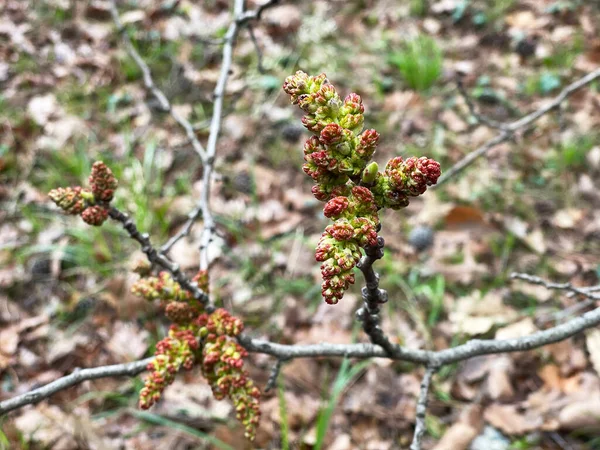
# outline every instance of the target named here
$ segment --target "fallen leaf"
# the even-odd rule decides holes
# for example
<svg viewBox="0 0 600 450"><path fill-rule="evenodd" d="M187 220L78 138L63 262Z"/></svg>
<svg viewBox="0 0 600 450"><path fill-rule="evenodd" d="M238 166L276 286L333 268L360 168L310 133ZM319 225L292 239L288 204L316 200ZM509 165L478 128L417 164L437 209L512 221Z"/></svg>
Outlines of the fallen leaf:
<svg viewBox="0 0 600 450"><path fill-rule="evenodd" d="M144 330L133 324L117 321L113 328L111 337L107 344L107 348L116 355L118 360L131 361L139 359L144 355L148 348L148 343L149 335L148 331Z"/></svg>

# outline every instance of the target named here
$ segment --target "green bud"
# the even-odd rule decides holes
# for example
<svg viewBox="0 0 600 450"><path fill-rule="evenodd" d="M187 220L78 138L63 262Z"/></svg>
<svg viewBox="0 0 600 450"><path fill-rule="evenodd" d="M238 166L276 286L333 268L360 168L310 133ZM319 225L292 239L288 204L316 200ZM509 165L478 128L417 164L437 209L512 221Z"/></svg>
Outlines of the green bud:
<svg viewBox="0 0 600 450"><path fill-rule="evenodd" d="M378 172L378 165L376 162L372 162L365 168L362 174L362 182L365 184L371 184L376 181L375 180Z"/></svg>
<svg viewBox="0 0 600 450"><path fill-rule="evenodd" d="M95 200L94 196L92 193L92 192L86 190L82 190L80 196L85 200L89 202L94 202Z"/></svg>

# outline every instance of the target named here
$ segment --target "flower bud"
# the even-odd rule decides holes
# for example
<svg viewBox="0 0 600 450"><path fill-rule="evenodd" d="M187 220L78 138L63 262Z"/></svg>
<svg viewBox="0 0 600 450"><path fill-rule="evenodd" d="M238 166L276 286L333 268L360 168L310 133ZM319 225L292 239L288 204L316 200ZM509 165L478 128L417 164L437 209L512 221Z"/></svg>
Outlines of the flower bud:
<svg viewBox="0 0 600 450"><path fill-rule="evenodd" d="M101 161L97 161L93 164L89 180L92 192L96 201L107 202L112 200L114 192L118 185L118 182L109 168Z"/></svg>
<svg viewBox="0 0 600 450"><path fill-rule="evenodd" d="M76 187L59 188L51 190L48 195L55 204L68 214L73 215L81 214L86 207L86 203L82 193L86 192L79 186L75 186Z"/></svg>
<svg viewBox="0 0 600 450"><path fill-rule="evenodd" d="M96 205L87 207L81 214L81 217L87 224L95 226L99 226L103 224L107 220L108 216L108 210L102 206Z"/></svg>

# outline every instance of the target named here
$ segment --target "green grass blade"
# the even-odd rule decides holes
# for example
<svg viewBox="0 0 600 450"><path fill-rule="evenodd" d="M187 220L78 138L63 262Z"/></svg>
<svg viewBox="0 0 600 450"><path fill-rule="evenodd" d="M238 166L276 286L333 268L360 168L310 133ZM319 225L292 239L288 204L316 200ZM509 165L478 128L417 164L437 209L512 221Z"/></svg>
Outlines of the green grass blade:
<svg viewBox="0 0 600 450"><path fill-rule="evenodd" d="M287 414L287 407L284 394L284 386L280 376L277 383L278 391L279 405L280 417L281 439L282 450L290 450L289 443L289 426Z"/></svg>
<svg viewBox="0 0 600 450"><path fill-rule="evenodd" d="M363 370L370 364L370 361L363 361L350 368L350 362L346 357L342 362L340 369L331 389L331 395L326 407L320 410L317 422L317 432L316 443L314 449L318 450L322 449L331 418L339 400L344 390L355 378Z"/></svg>

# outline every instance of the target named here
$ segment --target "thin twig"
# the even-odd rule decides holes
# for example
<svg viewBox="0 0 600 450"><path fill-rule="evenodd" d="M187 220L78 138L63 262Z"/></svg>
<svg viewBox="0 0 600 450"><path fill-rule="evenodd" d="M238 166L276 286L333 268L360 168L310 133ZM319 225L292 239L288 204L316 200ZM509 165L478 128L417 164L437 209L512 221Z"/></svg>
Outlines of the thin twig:
<svg viewBox="0 0 600 450"><path fill-rule="evenodd" d="M213 111L207 145L207 156L203 169L201 198L194 212L199 211L196 215L202 214L204 227L200 239L200 258L199 262L200 270L208 270L209 262L208 250L215 228L215 222L210 207L210 190L217 142L221 126L224 93L231 70L234 43L239 31L240 24L237 19L244 13L244 0L235 0L234 9L234 19L229 26L224 38L223 53L220 74L213 95Z"/></svg>
<svg viewBox="0 0 600 450"><path fill-rule="evenodd" d="M273 366L270 373L269 378L265 387L264 392L269 392L275 385L281 369L285 360L280 358L278 358L276 362Z"/></svg>
<svg viewBox="0 0 600 450"><path fill-rule="evenodd" d="M201 206L198 206L188 214L188 218L185 223L183 227L164 244L160 249L161 253L167 254L176 243L183 238L189 235L194 224L199 217L201 217L202 211Z"/></svg>
<svg viewBox="0 0 600 450"><path fill-rule="evenodd" d="M491 128L502 130L507 130L508 124L494 120L485 116L477 111L473 102L471 98L467 92L463 83L462 77L457 77L457 87L459 92L465 101L469 110L470 114L475 118L477 122L487 126Z"/></svg>
<svg viewBox="0 0 600 450"><path fill-rule="evenodd" d="M428 366L422 380L420 388L420 393L416 408L416 421L414 435L410 448L410 450L421 450L421 442L426 430L426 425L425 421L428 402L428 395L431 382L433 375L437 370L437 366Z"/></svg>
<svg viewBox="0 0 600 450"><path fill-rule="evenodd" d="M126 50L129 55L142 72L145 87L156 99L164 111L169 112L173 118L185 131L188 138L194 149L203 161L206 159L206 151L196 136L195 132L191 123L175 110L172 107L171 103L165 95L156 85L154 81L149 67L134 47L125 27L121 22L117 6L115 0L110 1L110 9L113 20Z"/></svg>
<svg viewBox="0 0 600 450"><path fill-rule="evenodd" d="M517 131L524 129L535 122L544 115L558 107L572 94L578 90L588 85L600 77L600 68L599 68L570 84L557 95L554 99L535 111L515 121L510 123L496 136L475 150L471 152L445 172L438 180L437 184L431 188L436 189L461 172L479 158L496 146L512 138Z"/></svg>
<svg viewBox="0 0 600 450"><path fill-rule="evenodd" d="M551 313L546 314L535 321L542 325L544 325L550 322L559 322L565 319L573 316L577 314L595 304L595 301L591 299L585 299L557 312Z"/></svg>
<svg viewBox="0 0 600 450"><path fill-rule="evenodd" d="M176 281L185 289L192 294L194 298L204 304L207 311L211 312L215 309L208 303L209 299L208 295L198 288L197 283L193 282L180 270L179 266L154 248L147 233L141 233L129 216L116 208L111 206L109 209L109 216L114 220L120 222L125 230L129 233L130 237L139 243L148 260L153 264L159 265L171 273Z"/></svg>
<svg viewBox="0 0 600 450"><path fill-rule="evenodd" d="M600 294L594 293L592 290L584 288L579 288L574 286L570 283L556 283L547 281L539 277L524 273L512 273L511 278L525 281L529 283L543 286L548 289L553 290L560 290L583 296L593 300L600 300Z"/></svg>
<svg viewBox="0 0 600 450"><path fill-rule="evenodd" d="M381 305L387 302L388 298L387 290L379 288L379 274L374 271L373 266L374 262L383 257L384 240L380 235L377 239L377 245L365 248L365 256L363 256L357 266L361 271L365 280L366 285L362 288L363 307L357 311L357 317L363 324L363 328L365 332L370 338L373 343L379 345L383 348L390 354L393 352L393 345L385 335L380 326L380 317Z"/></svg>
<svg viewBox="0 0 600 450"><path fill-rule="evenodd" d="M203 160L202 188L201 197L196 206L188 215L188 219L183 228L166 243L162 246L161 251L168 252L175 243L189 234L195 222L202 216L204 227L200 240L200 270L207 270L209 262L208 255L208 250L215 228L215 223L209 204L211 182L215 159L217 142L220 131L223 112L223 99L227 83L231 70L233 50L236 39L242 26L247 25L253 20L258 20L266 9L278 4L280 0L271 0L250 11L244 11L244 0L236 0L234 6L234 18L228 28L223 40L222 64L218 80L213 93L214 102L207 144L206 156ZM259 65L262 57L259 52Z"/></svg>
<svg viewBox="0 0 600 450"><path fill-rule="evenodd" d="M134 376L146 370L146 366L155 358L151 357L142 360L129 363L112 365L86 369L75 369L71 374L58 379L37 389L31 391L4 401L0 402L0 415L3 415L11 411L30 404L35 404L44 399L49 397L55 393L66 389L72 386L82 383L83 381L109 377L126 376Z"/></svg>
<svg viewBox="0 0 600 450"><path fill-rule="evenodd" d="M247 27L250 38L255 48L255 51L257 55L257 68L260 74L264 74L265 72L263 64L263 58L262 51L259 44L255 34L253 26L249 22Z"/></svg>
<svg viewBox="0 0 600 450"><path fill-rule="evenodd" d="M268 0L257 7L253 10L249 10L240 15L236 16L236 21L238 25L242 25L250 21L255 20L260 20L262 15L265 10L274 6L280 3L280 0Z"/></svg>

